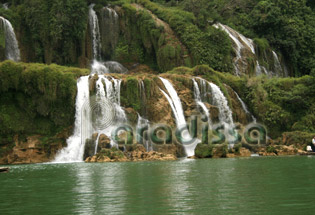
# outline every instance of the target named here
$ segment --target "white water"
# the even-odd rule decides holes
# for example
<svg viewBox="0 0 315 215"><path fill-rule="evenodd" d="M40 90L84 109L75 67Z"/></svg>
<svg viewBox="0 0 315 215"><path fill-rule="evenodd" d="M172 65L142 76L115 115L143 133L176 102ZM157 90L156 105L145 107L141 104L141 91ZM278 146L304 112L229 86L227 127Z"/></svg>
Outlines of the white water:
<svg viewBox="0 0 315 215"><path fill-rule="evenodd" d="M233 126L234 123L233 122L232 112L228 105L228 102L226 98L218 86L212 83L209 83L210 86L212 91L212 96L214 105L215 105L218 107L219 111L219 119L221 123L224 123L230 125L228 126Z"/></svg>
<svg viewBox="0 0 315 215"><path fill-rule="evenodd" d="M20 51L18 46L18 42L15 35L14 30L11 24L8 20L3 17L0 16L0 28L1 26L4 30L5 36L5 53L6 59L12 60L15 61L20 61Z"/></svg>
<svg viewBox="0 0 315 215"><path fill-rule="evenodd" d="M234 45L233 48L235 52L236 56L233 60L233 65L235 70L235 74L238 75L245 73L248 68L247 55L244 55L244 50L249 50L246 52L251 52L256 59L256 74L259 75L263 74L263 73L270 76L277 75L288 76L287 72L285 70L284 72L278 57L276 53L273 50L272 53L274 60L274 65L275 71L273 72L269 71L264 67L259 65L258 58L258 57L255 52L255 47L252 39L247 38L243 35L228 26L227 26L220 23L212 25L214 26L214 27L222 30L226 32L232 41Z"/></svg>
<svg viewBox="0 0 315 215"><path fill-rule="evenodd" d="M110 36L103 38L105 37L101 38L107 40L109 39L110 40L105 42L109 43L112 49L113 50L114 50L118 42L119 36L119 17L117 13L114 9L108 7L104 7L103 10L102 16L104 17L105 21L102 25L102 28L105 28L101 30L103 36L105 34Z"/></svg>
<svg viewBox="0 0 315 215"><path fill-rule="evenodd" d="M167 80L161 77L160 78L160 79L163 83L165 87L169 94L169 97L167 93L162 90L161 90L164 95L165 95L171 106L174 114L175 115L176 123L178 127L185 125L186 125L186 122L183 109L182 106L181 101L176 91L171 83Z"/></svg>
<svg viewBox="0 0 315 215"><path fill-rule="evenodd" d="M85 104L85 103L89 101L89 76L84 76L79 78L77 82L77 88L78 90L76 100L76 110L75 119L74 132L72 136L67 139L67 147L61 150L56 156L54 162L74 162L83 161L83 158L85 142L82 141L82 132L81 127L83 123L87 125L91 123L90 119L89 114L84 114L82 110Z"/></svg>
<svg viewBox="0 0 315 215"><path fill-rule="evenodd" d="M127 122L126 114L125 113L123 109L120 105L120 96L121 80L119 80L109 76L99 75L99 79L96 83L96 95L101 102L102 103L106 103L104 102L109 101L113 104L115 113L116 114L116 118L112 124L108 127L101 129L95 129L92 133L104 134L111 139L111 133L112 131L118 124ZM101 108L101 113L103 114L96 119L103 120L105 119L101 116L106 116L107 109L106 106ZM98 144L98 140L97 140L95 148L95 153L98 151L96 151ZM115 142L111 140L111 145L115 147ZM103 83L105 83L105 87L104 85Z"/></svg>
<svg viewBox="0 0 315 215"><path fill-rule="evenodd" d="M7 10L9 9L9 3L4 3L3 6L4 9Z"/></svg>
<svg viewBox="0 0 315 215"><path fill-rule="evenodd" d="M195 100L198 106L199 105L201 107L204 113L207 117L209 124L211 124L211 122L210 113L208 109L202 100L201 96L201 92L198 85L197 81L193 78L192 80L194 85L194 94Z"/></svg>
<svg viewBox="0 0 315 215"><path fill-rule="evenodd" d="M243 109L246 114L251 116L253 122L256 123L257 121L255 117L253 115L248 109L246 104L245 103L240 97L237 92L233 90L239 101L240 102Z"/></svg>
<svg viewBox="0 0 315 215"><path fill-rule="evenodd" d="M109 71L107 67L102 63L96 60L93 60L91 67L92 74L97 74L99 75L109 73Z"/></svg>
<svg viewBox="0 0 315 215"><path fill-rule="evenodd" d="M104 134L110 138L112 130L119 124L127 121L125 113L120 104L120 94L121 80L119 80L109 76L99 75L99 78L96 83L96 101L104 105L107 101L111 102L115 111L115 118L111 125L105 128L98 127L92 125L100 125L106 119L109 110L107 106L99 106L99 116L92 122L91 113L93 105L89 103L90 98L89 91L89 76L84 76L78 79L77 87L78 91L76 101L76 107L75 124L74 133L67 141L67 147L61 150L57 155L54 162L76 162L83 161L86 138L91 138L92 134L98 133L98 135L95 146L95 153L97 152L98 142L100 134ZM112 146L116 145L111 141Z"/></svg>
<svg viewBox="0 0 315 215"><path fill-rule="evenodd" d="M227 26L220 23L212 25L216 28L221 29L227 33L232 41L233 41L234 45L233 47L236 55L236 57L234 60L234 66L236 75L240 75L240 74L245 72L243 70L246 68L242 68L241 63L242 59L245 59L245 56L242 56L242 50L245 49L249 49L252 54L255 55L255 50L253 41L251 39L247 38L238 32L228 26Z"/></svg>
<svg viewBox="0 0 315 215"><path fill-rule="evenodd" d="M187 126L182 106L181 101L176 91L171 83L167 80L161 77L160 78L160 79L163 83L168 93L168 94L160 88L161 91L167 99L172 109L173 113L175 117L177 128L181 128L183 126ZM200 140L197 139L197 140L189 145L183 144L183 146L185 150L186 155L189 157L194 156L195 152L194 150L199 142L200 144ZM191 134L190 136L189 131L185 130L182 135L184 140L188 140L191 139Z"/></svg>
<svg viewBox="0 0 315 215"><path fill-rule="evenodd" d="M233 128L234 128L234 124L232 115L232 111L228 105L228 102L226 98L223 93L218 86L212 83L209 83L210 86L212 91L213 104L218 107L219 111L219 116L220 124L223 124L225 127L224 132L226 139L229 143L229 147L233 148L234 145L233 142L235 138L234 137L230 135L229 130Z"/></svg>
<svg viewBox="0 0 315 215"><path fill-rule="evenodd" d="M101 58L100 54L101 52L101 41L99 25L98 17L97 17L96 13L93 8L94 8L94 4L91 4L89 7L89 20L90 30L92 34L92 43L93 59L97 60Z"/></svg>
<svg viewBox="0 0 315 215"><path fill-rule="evenodd" d="M256 76L259 76L263 74L268 75L269 75L269 74L266 68L265 67L260 65L258 60L257 62L256 60L256 70L255 68L256 72Z"/></svg>
<svg viewBox="0 0 315 215"><path fill-rule="evenodd" d="M277 54L273 51L272 52L274 60L274 64L275 64L274 66L276 71L274 72L277 74L282 74L285 76L287 76L287 74L284 74L283 73L283 70Z"/></svg>
<svg viewBox="0 0 315 215"><path fill-rule="evenodd" d="M150 129L150 124L149 120L146 119L142 117L138 114L138 120L136 128L136 130L141 129L143 127L148 126L148 129ZM150 140L150 138L148 138L144 140L144 147L145 147L147 152L152 151L153 151L153 146ZM144 136L144 134L142 138L146 138ZM138 136L138 133L137 134Z"/></svg>

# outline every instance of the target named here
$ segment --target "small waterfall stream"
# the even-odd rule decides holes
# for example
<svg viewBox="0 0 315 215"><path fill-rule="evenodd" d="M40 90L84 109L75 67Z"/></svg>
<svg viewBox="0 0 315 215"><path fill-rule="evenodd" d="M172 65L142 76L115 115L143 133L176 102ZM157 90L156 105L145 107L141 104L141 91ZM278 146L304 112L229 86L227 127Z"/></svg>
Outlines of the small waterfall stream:
<svg viewBox="0 0 315 215"><path fill-rule="evenodd" d="M147 126L149 130L150 126L150 121L142 117L138 114L138 119L136 127L136 130L140 129ZM152 151L153 151L153 146L150 140L150 138L147 138L141 137L145 139L143 143L145 148L147 152ZM137 134L138 136L138 133Z"/></svg>
<svg viewBox="0 0 315 215"><path fill-rule="evenodd" d="M9 3L5 3L3 4L2 5L5 10L7 10L9 9Z"/></svg>
<svg viewBox="0 0 315 215"><path fill-rule="evenodd" d="M228 105L228 102L226 98L218 86L213 83L209 83L210 87L211 87L213 100L214 105L218 107L219 111L219 118L221 123L224 123L230 126L233 126L234 122L233 121L232 112Z"/></svg>
<svg viewBox="0 0 315 215"><path fill-rule="evenodd" d="M172 84L168 80L161 77L159 77L160 79L163 83L168 93L168 94L160 88L161 91L167 99L172 109L173 113L175 117L177 128L181 128L183 126L187 126L182 106L181 101L177 93ZM197 139L195 142L189 145L183 144L183 146L185 150L186 155L189 157L194 156L195 152L194 151L198 143L201 141ZM188 130L187 130L182 133L184 139L191 139L191 135L190 135Z"/></svg>
<svg viewBox="0 0 315 215"><path fill-rule="evenodd" d="M93 59L96 60L100 60L101 56L100 57L101 49L101 39L99 25L98 17L97 17L96 13L93 8L94 8L94 4L91 4L89 7L89 21L90 29L92 36L92 45Z"/></svg>
<svg viewBox="0 0 315 215"><path fill-rule="evenodd" d="M248 49L251 53L251 54L255 55L255 50L253 41L251 39L247 38L233 29L228 26L219 23L212 25L216 28L221 29L227 33L234 44L234 46L233 46L236 56L233 61L234 61L233 65L234 65L236 75L241 75L245 70L247 66L244 60L247 57L243 55L243 50L244 50Z"/></svg>
<svg viewBox="0 0 315 215"><path fill-rule="evenodd" d="M245 103L240 97L237 92L233 90L233 91L235 94L237 98L241 104L242 108L246 114L250 116L252 120L252 122L256 123L257 121L257 120L254 116L248 109L246 104Z"/></svg>
<svg viewBox="0 0 315 215"><path fill-rule="evenodd" d="M201 92L198 85L197 81L193 78L192 81L193 81L194 89L194 95L196 104L199 105L201 109L202 109L208 120L210 126L212 124L211 122L210 113L204 102L202 100L201 96Z"/></svg>
<svg viewBox="0 0 315 215"><path fill-rule="evenodd" d="M0 17L0 29L1 27L4 29L5 39L5 53L6 59L12 60L15 61L20 61L20 51L18 46L18 42L15 35L14 30L11 24L8 20L1 16Z"/></svg>
<svg viewBox="0 0 315 215"><path fill-rule="evenodd" d="M176 123L178 127L185 125L186 125L186 122L183 109L182 106L181 101L176 91L171 83L167 80L161 77L160 78L160 79L163 83L165 87L169 94L169 95L165 92L162 90L161 90L164 95L165 95L171 106L174 114L175 115Z"/></svg>
<svg viewBox="0 0 315 215"><path fill-rule="evenodd" d="M269 76L288 76L288 72L284 71L285 65L282 67L277 54L272 50L267 50L268 54L270 51L270 56L272 55L273 59L268 59L267 65L268 64L273 66L269 67L265 67L260 65L258 61L259 57L255 51L255 45L252 39L247 38L243 35L226 25L220 24L222 23L218 23L213 25L214 28L220 29L227 33L229 37L233 43L233 48L236 56L233 60L233 64L236 76L237 75L245 74L249 66L248 57L255 59L255 67L256 75L260 75L265 74Z"/></svg>

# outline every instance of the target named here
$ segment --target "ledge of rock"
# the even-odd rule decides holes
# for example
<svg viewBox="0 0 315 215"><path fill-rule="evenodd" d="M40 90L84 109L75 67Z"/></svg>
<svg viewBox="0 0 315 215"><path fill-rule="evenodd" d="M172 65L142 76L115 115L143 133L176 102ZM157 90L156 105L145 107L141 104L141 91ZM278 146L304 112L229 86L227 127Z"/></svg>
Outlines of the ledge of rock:
<svg viewBox="0 0 315 215"><path fill-rule="evenodd" d="M166 154L154 151L147 152L143 146L141 145L137 145L137 146L124 152L123 152L116 148L108 149L103 148L100 152L93 156L89 157L84 161L90 163L97 162L116 162L137 161L168 161L177 160L176 156L172 154Z"/></svg>

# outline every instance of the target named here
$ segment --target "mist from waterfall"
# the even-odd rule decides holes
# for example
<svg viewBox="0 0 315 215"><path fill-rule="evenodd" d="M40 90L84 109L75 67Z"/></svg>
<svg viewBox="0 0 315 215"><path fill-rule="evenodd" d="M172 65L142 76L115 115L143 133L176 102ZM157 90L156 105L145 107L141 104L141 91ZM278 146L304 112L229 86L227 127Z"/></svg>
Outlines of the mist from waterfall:
<svg viewBox="0 0 315 215"><path fill-rule="evenodd" d="M12 60L15 61L20 61L20 51L18 46L18 42L15 35L14 30L11 24L8 20L1 16L0 17L0 28L3 28L4 30L5 42L5 55L6 59Z"/></svg>

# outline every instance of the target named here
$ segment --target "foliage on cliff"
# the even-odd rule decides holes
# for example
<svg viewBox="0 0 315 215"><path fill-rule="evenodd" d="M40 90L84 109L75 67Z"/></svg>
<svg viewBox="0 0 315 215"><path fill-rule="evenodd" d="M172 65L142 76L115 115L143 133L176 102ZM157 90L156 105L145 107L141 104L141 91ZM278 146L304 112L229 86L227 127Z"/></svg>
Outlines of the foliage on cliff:
<svg viewBox="0 0 315 215"><path fill-rule="evenodd" d="M310 0L258 0L254 1L250 0L214 0L210 1L206 0L182 0L178 6L174 1L156 1L163 3L167 2L168 6L175 5L194 14L197 20L196 22L201 28L207 26L208 21L219 21L232 27L239 30L247 36L253 38L263 38L267 39L271 46L279 52L283 53L284 56L294 73L293 75L298 76L309 74L315 67L315 58L314 54L315 48L315 42L314 38L315 28L315 12L314 1Z"/></svg>
<svg viewBox="0 0 315 215"><path fill-rule="evenodd" d="M73 125L75 112L76 80L81 75L88 73L88 71L75 68L71 68L52 65L16 63L9 61L5 61L0 64L0 144L10 144L14 135L28 135L39 134L48 136L53 135L65 128Z"/></svg>

